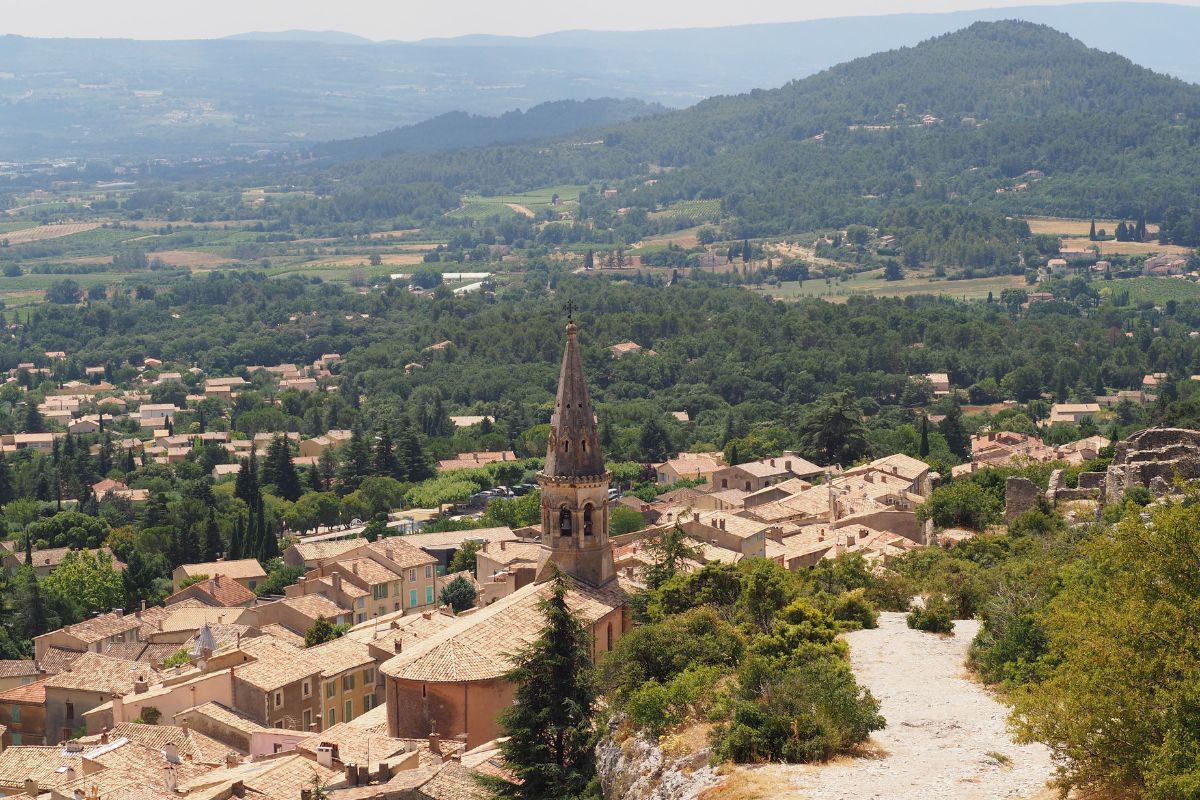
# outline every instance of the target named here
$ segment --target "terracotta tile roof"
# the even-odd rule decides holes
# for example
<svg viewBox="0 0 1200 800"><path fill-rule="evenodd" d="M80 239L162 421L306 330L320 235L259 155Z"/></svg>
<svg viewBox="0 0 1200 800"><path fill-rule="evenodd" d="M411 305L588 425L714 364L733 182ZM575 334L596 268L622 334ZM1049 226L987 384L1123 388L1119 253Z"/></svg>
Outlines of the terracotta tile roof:
<svg viewBox="0 0 1200 800"><path fill-rule="evenodd" d="M135 612L133 616L141 622L140 638L149 640L154 633L161 631L163 621L178 611L185 608L208 608L206 604L194 598L185 598L169 606L152 606L143 611Z"/></svg>
<svg viewBox="0 0 1200 800"><path fill-rule="evenodd" d="M374 660L369 650L369 646L365 643L342 637L326 643L309 648L305 651L307 659L321 666L323 678L333 677L348 670L365 667L373 664Z"/></svg>
<svg viewBox="0 0 1200 800"><path fill-rule="evenodd" d="M202 575L211 577L218 574L232 578L265 578L266 574L259 562L254 559L243 559L239 560L222 561L182 565L176 569L182 569L185 576Z"/></svg>
<svg viewBox="0 0 1200 800"><path fill-rule="evenodd" d="M142 622L134 615L122 615L115 612L110 612L75 624L64 626L63 630L72 636L86 643L90 644L140 628Z"/></svg>
<svg viewBox="0 0 1200 800"><path fill-rule="evenodd" d="M496 527L470 530L408 534L401 537L391 537L387 540L393 542L399 541L418 548L443 548L450 547L457 548L464 542L469 540L494 542L503 540L512 541L519 538L510 527Z"/></svg>
<svg viewBox="0 0 1200 800"><path fill-rule="evenodd" d="M309 594L297 597L289 598L278 601L308 618L315 621L318 617L323 616L328 620L333 621L339 616L352 614L351 610L342 608L325 596L320 594Z"/></svg>
<svg viewBox="0 0 1200 800"><path fill-rule="evenodd" d="M246 609L238 607L229 608L223 607L215 607L204 605L194 608L189 607L179 608L178 604L168 608L168 613L163 620L160 628L162 632L199 630L204 624L215 625L230 625L241 624L240 620L247 616Z"/></svg>
<svg viewBox="0 0 1200 800"><path fill-rule="evenodd" d="M348 723L343 723L350 727L372 733L386 735L388 730L387 719L387 704L381 704L355 717Z"/></svg>
<svg viewBox="0 0 1200 800"><path fill-rule="evenodd" d="M356 577L371 585L387 583L400 580L402 576L398 573L377 561L370 558L361 557L337 561L335 568L341 571L343 575L348 575ZM392 550L393 556L400 558L399 548L393 545ZM423 557L431 559L433 558L422 553ZM405 545L405 550L412 549Z"/></svg>
<svg viewBox="0 0 1200 800"><path fill-rule="evenodd" d="M336 782L341 776L341 772L322 767L314 761L300 755L293 755L281 758L274 762L259 762L266 764L266 768L243 780L246 788L260 793L274 800L294 800L299 797L302 789L311 787L315 777L322 782Z"/></svg>
<svg viewBox="0 0 1200 800"><path fill-rule="evenodd" d="M340 592L353 599L366 596L368 592L352 583L347 580L342 580L341 585ZM322 577L314 579L315 583L323 587L324 592L333 593L333 580L331 576Z"/></svg>
<svg viewBox="0 0 1200 800"><path fill-rule="evenodd" d="M229 577L219 574L207 580L202 581L173 594L163 602L167 605L171 605L174 598L183 599L184 592L188 595L202 594L201 601L213 606L230 607L244 606L254 603L257 597L255 593Z"/></svg>
<svg viewBox="0 0 1200 800"><path fill-rule="evenodd" d="M338 723L317 734L296 744L296 749L315 758L316 748L325 743L338 745L339 758L343 763L374 764L405 751L407 746L404 740L375 735L365 730L352 726L347 723ZM371 758L368 763L368 752Z"/></svg>
<svg viewBox="0 0 1200 800"><path fill-rule="evenodd" d="M290 547L304 562L321 561L339 556L362 547L367 544L366 539L356 538L346 539L296 543Z"/></svg>
<svg viewBox="0 0 1200 800"><path fill-rule="evenodd" d="M489 546L486 552L480 551L476 557L485 557L490 560L505 566L509 566L522 562L530 562L537 564L540 560L544 552L540 542L525 542L504 542L502 549L499 543L495 546Z"/></svg>
<svg viewBox="0 0 1200 800"><path fill-rule="evenodd" d="M67 782L66 772L59 772L60 768L73 767L79 774L81 770L81 753L67 753L62 746L12 746L0 753L0 789L23 790L25 780L31 778L38 781L40 789L47 790L61 785Z"/></svg>
<svg viewBox="0 0 1200 800"><path fill-rule="evenodd" d="M66 669L85 653L83 652L50 646L43 657L37 662L39 667L51 675L58 674Z"/></svg>
<svg viewBox="0 0 1200 800"><path fill-rule="evenodd" d="M71 689L123 695L132 692L135 678L141 675L151 681L157 673L146 664L124 659L114 658L96 653L90 652L83 655L64 671L49 678L46 682L47 689Z"/></svg>
<svg viewBox="0 0 1200 800"><path fill-rule="evenodd" d="M83 752L83 757L89 762L97 763L107 768L98 775L115 782L124 779L126 783L135 783L161 790L166 789L164 768L167 762L160 746L148 745L122 737ZM198 778L210 770L207 766L188 761L181 749L179 762L174 764L176 780L181 783ZM86 784L87 780L96 778L94 773L70 784L71 788ZM161 737L160 744L166 744L170 739ZM113 797L125 797L123 791ZM178 746L182 740L174 740Z"/></svg>
<svg viewBox="0 0 1200 800"><path fill-rule="evenodd" d="M441 767L432 779L419 787L420 796L429 800L485 800L493 795L482 787L475 772L459 763L450 762Z"/></svg>
<svg viewBox="0 0 1200 800"><path fill-rule="evenodd" d="M544 618L538 606L540 602L551 595L551 583L531 584L472 614L458 618L455 623L385 662L380 670L397 679L427 682L454 682L487 680L499 677L512 666L507 654L537 637L544 625ZM571 581L566 603L584 620L590 623L625 604L625 591L615 581L604 588L597 589Z"/></svg>
<svg viewBox="0 0 1200 800"><path fill-rule="evenodd" d="M46 567L57 568L70 552L85 552L93 554L103 553L111 557L114 569L125 570L126 564L113 556L110 548L104 547L93 550L80 550L67 547L51 548L32 551L32 564L35 568ZM24 553L13 554L23 565L24 561Z"/></svg>
<svg viewBox="0 0 1200 800"><path fill-rule="evenodd" d="M426 553L418 547L404 540L410 537L387 537L369 544L368 547L378 555L389 559L404 569L412 568L437 563L437 559ZM387 554L391 552L390 558Z"/></svg>
<svg viewBox="0 0 1200 800"><path fill-rule="evenodd" d="M305 643L304 636L282 625L273 623L272 624L261 626L259 630L263 635L278 639L286 643L296 647L304 647Z"/></svg>
<svg viewBox="0 0 1200 800"><path fill-rule="evenodd" d="M309 657L305 651L266 637L260 637L243 645L243 650L254 657L255 661L237 667L234 671L234 678L264 691L271 691L322 672L323 667L317 660Z"/></svg>
<svg viewBox="0 0 1200 800"><path fill-rule="evenodd" d="M46 678L31 683L12 688L0 693L0 704L7 703L16 703L40 705L44 705L46 696L45 687Z"/></svg>
<svg viewBox="0 0 1200 800"><path fill-rule="evenodd" d="M229 728L248 734L270 730L257 722L217 702L209 702L178 713L175 718L182 719L190 719L193 715L203 716Z"/></svg>
<svg viewBox="0 0 1200 800"><path fill-rule="evenodd" d="M0 678L6 678L23 677L36 675L38 671L35 662L31 659L2 659L0 662Z"/></svg>
<svg viewBox="0 0 1200 800"><path fill-rule="evenodd" d="M174 725L156 724L117 723L109 732L109 738L123 737L155 750L161 750L166 743L175 743L182 758L190 755L193 763L215 765L224 764L225 755L231 751L229 747L197 731Z"/></svg>

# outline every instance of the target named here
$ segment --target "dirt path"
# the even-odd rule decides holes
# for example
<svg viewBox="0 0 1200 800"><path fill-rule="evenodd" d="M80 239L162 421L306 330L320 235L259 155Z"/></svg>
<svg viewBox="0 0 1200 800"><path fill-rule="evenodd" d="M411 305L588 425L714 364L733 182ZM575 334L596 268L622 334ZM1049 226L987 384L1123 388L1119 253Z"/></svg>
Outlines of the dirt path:
<svg viewBox="0 0 1200 800"><path fill-rule="evenodd" d="M525 206L520 204L512 203L506 203L507 207L518 213L530 218L534 218L536 216L534 212Z"/></svg>
<svg viewBox="0 0 1200 800"><path fill-rule="evenodd" d="M747 770L746 778L763 789L762 797L828 800L992 800L1054 796L1044 790L1053 770L1048 750L1040 745L1016 745L1006 730L1006 709L978 684L968 679L963 666L968 646L978 629L978 621L958 621L954 636L944 638L907 629L903 613L883 613L879 628L848 634L853 668L860 681L880 700L888 726L871 738L882 754L879 758L845 759L826 765L798 767L769 766Z"/></svg>

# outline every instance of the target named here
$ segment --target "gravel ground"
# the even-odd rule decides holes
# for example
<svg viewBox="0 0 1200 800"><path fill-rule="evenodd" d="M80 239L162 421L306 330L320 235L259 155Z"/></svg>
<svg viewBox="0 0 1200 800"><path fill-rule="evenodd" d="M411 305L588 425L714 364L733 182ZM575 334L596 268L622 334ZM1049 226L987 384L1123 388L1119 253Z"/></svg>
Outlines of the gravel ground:
<svg viewBox="0 0 1200 800"><path fill-rule="evenodd" d="M1048 749L1041 745L1015 745L1006 728L1007 709L967 676L964 664L968 647L979 627L976 621L957 621L952 638L908 630L903 613L882 613L878 629L854 632L848 635L853 668L859 680L880 700L887 727L871 737L880 757L837 760L829 764L814 766L765 766L749 770L755 783L765 788L763 797L820 800L987 800L1052 796L1044 791L1053 769ZM1007 764L988 753L1007 756Z"/></svg>

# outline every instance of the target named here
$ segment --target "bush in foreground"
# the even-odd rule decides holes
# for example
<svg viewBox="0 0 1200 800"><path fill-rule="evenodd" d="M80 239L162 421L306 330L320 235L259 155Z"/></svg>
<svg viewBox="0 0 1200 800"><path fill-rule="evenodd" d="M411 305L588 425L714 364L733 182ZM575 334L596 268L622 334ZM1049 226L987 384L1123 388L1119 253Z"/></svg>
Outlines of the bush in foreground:
<svg viewBox="0 0 1200 800"><path fill-rule="evenodd" d="M953 633L954 626L953 617L953 608L945 598L939 595L934 595L927 598L923 607L915 608L910 612L907 618L908 628L934 633Z"/></svg>

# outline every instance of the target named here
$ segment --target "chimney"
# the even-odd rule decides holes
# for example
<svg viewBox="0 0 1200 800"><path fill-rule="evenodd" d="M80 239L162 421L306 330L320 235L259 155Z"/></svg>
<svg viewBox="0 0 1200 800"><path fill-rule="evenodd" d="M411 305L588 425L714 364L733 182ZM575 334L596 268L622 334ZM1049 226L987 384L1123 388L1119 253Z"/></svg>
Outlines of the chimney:
<svg viewBox="0 0 1200 800"><path fill-rule="evenodd" d="M370 776L369 765L357 765L357 781L358 785L366 786L370 784Z"/></svg>
<svg viewBox="0 0 1200 800"><path fill-rule="evenodd" d="M331 573L332 587L335 592L341 592L341 577L340 572L336 571Z"/></svg>
<svg viewBox="0 0 1200 800"><path fill-rule="evenodd" d="M148 683L145 676L140 675L135 678L133 685L133 690L135 694L145 693L148 689Z"/></svg>
<svg viewBox="0 0 1200 800"><path fill-rule="evenodd" d="M771 467L773 468L776 466L775 459L771 458L769 461Z"/></svg>
<svg viewBox="0 0 1200 800"><path fill-rule="evenodd" d="M216 574L213 578L213 584L216 588L220 586L220 582L221 576L220 574Z"/></svg>
<svg viewBox="0 0 1200 800"><path fill-rule="evenodd" d="M385 546L385 558L389 560L394 560L394 551L390 544Z"/></svg>
<svg viewBox="0 0 1200 800"><path fill-rule="evenodd" d="M114 616L119 619L123 617L123 608L114 608L113 611Z"/></svg>
<svg viewBox="0 0 1200 800"><path fill-rule="evenodd" d="M230 788L233 797L243 797L246 795L244 782L240 780L232 784Z"/></svg>
<svg viewBox="0 0 1200 800"><path fill-rule="evenodd" d="M352 570L353 574L357 575L359 571L357 561L353 561L355 562L352 562Z"/></svg>
<svg viewBox="0 0 1200 800"><path fill-rule="evenodd" d="M165 760L171 763L178 763L180 761L177 744L173 742L168 742L164 744L162 752Z"/></svg>
<svg viewBox="0 0 1200 800"><path fill-rule="evenodd" d="M501 551L505 551L506 547L506 542L502 539L499 543Z"/></svg>
<svg viewBox="0 0 1200 800"><path fill-rule="evenodd" d="M344 771L346 784L350 787L354 787L358 786L358 772L357 767L353 764L345 764Z"/></svg>
<svg viewBox="0 0 1200 800"><path fill-rule="evenodd" d="M432 731L429 735L429 747L432 754L441 755L442 752L441 747L441 739L440 734Z"/></svg>
<svg viewBox="0 0 1200 800"><path fill-rule="evenodd" d="M141 604L141 611L143 614L146 610L147 606L147 601L142 599Z"/></svg>
<svg viewBox="0 0 1200 800"><path fill-rule="evenodd" d="M397 655L402 652L402 639L398 638L394 640L394 651Z"/></svg>
<svg viewBox="0 0 1200 800"><path fill-rule="evenodd" d="M784 467L786 471L791 472L792 467L792 463L791 460L786 460L784 463Z"/></svg>
<svg viewBox="0 0 1200 800"><path fill-rule="evenodd" d="M328 769L332 769L334 757L332 747L323 743L316 748L316 759L318 764Z"/></svg>
<svg viewBox="0 0 1200 800"><path fill-rule="evenodd" d="M72 766L67 766L63 774L64 782L68 783L73 781L77 778L75 768Z"/></svg>
<svg viewBox="0 0 1200 800"><path fill-rule="evenodd" d="M106 728L100 732L100 744L106 744L109 742L109 738L108 729Z"/></svg>
<svg viewBox="0 0 1200 800"><path fill-rule="evenodd" d="M391 774L390 769L386 763L381 762L377 765L376 778L376 782L380 784L385 784L390 780Z"/></svg>
<svg viewBox="0 0 1200 800"><path fill-rule="evenodd" d="M423 614L422 615L425 620L429 620L432 619L433 613L434 612L429 611L425 611L421 613Z"/></svg>
<svg viewBox="0 0 1200 800"><path fill-rule="evenodd" d="M453 762L461 762L462 750L456 747L449 755L449 760Z"/></svg>
<svg viewBox="0 0 1200 800"><path fill-rule="evenodd" d="M24 782L24 793L28 796L36 798L40 793L38 780L27 778Z"/></svg>

